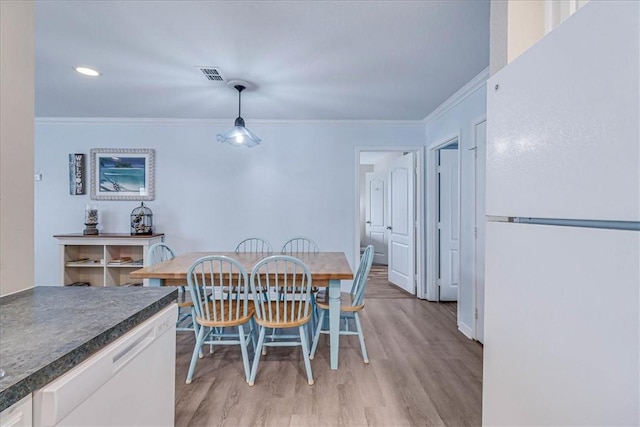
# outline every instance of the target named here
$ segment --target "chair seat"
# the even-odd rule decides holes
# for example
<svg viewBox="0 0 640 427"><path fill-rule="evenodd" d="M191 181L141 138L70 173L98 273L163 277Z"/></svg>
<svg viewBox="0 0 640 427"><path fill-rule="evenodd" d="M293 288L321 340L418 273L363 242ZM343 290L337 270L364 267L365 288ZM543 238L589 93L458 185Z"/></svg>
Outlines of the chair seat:
<svg viewBox="0 0 640 427"><path fill-rule="evenodd" d="M247 302L247 314L244 315L243 301L233 301L229 302L225 301L224 306L224 318L219 320L208 320L196 315L197 324L208 327L221 327L236 326L248 322L253 317L255 310L252 300ZM209 313L217 312L222 317L223 308L221 300L209 301ZM201 311L206 312L207 308L203 306ZM239 316L235 314L239 312ZM215 312L214 309L214 303L215 305Z"/></svg>
<svg viewBox="0 0 640 427"><path fill-rule="evenodd" d="M291 302L286 304L287 310L285 310L285 303L273 301L271 303L265 304L261 319L256 316L256 322L263 327L276 328L288 328L300 326L306 324L310 319L312 314L310 309L308 314L299 318L297 316L298 310L303 310L302 303L296 302L293 303L293 311ZM291 319L295 317L295 321ZM271 307L269 310L269 304ZM292 317L292 311L294 314ZM272 317L270 319L270 313Z"/></svg>
<svg viewBox="0 0 640 427"><path fill-rule="evenodd" d="M193 306L193 302L192 300L189 292L179 292L178 294L177 303L178 307L189 307Z"/></svg>
<svg viewBox="0 0 640 427"><path fill-rule="evenodd" d="M350 312L361 311L364 307L364 303L356 306L352 306L353 295L347 292L342 292L340 297L341 303L340 310L344 312ZM316 305L322 309L329 310L329 300L328 295L326 291L319 292L316 297Z"/></svg>
<svg viewBox="0 0 640 427"><path fill-rule="evenodd" d="M193 303L190 292L186 291L187 292L178 292L177 303L178 307L192 307ZM208 292L208 296L210 297L212 292Z"/></svg>

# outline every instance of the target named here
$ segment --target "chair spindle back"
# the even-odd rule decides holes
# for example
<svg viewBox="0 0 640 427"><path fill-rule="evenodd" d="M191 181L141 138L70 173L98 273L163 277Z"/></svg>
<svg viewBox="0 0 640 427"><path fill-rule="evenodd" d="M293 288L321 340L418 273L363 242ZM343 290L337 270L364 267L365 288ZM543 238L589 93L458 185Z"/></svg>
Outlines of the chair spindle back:
<svg viewBox="0 0 640 427"><path fill-rule="evenodd" d="M352 306L357 306L362 305L366 286L373 259L374 249L373 245L368 245L363 252L358 269L356 273L350 293L352 296Z"/></svg>
<svg viewBox="0 0 640 427"><path fill-rule="evenodd" d="M311 297L312 281L311 274L307 266L299 259L285 255L274 255L261 260L254 268L251 275L251 286L258 323L264 324L291 323L301 322L311 316Z"/></svg>
<svg viewBox="0 0 640 427"><path fill-rule="evenodd" d="M147 258L146 263L147 266L152 265L169 260L175 258L175 255L173 251L169 246L164 243L156 243L149 247L147 254Z"/></svg>
<svg viewBox="0 0 640 427"><path fill-rule="evenodd" d="M284 254L307 253L315 253L319 252L319 247L312 239L305 237L294 237L286 242L283 246L281 252Z"/></svg>
<svg viewBox="0 0 640 427"><path fill-rule="evenodd" d="M253 238L248 238L243 240L236 246L235 251L237 253L254 253L271 254L273 251L272 247L270 243L264 239L255 237Z"/></svg>
<svg viewBox="0 0 640 427"><path fill-rule="evenodd" d="M195 305L196 315L205 320L211 322L228 323L247 315L248 305L249 286L248 275L243 266L231 258L224 256L206 256L195 261L188 270L187 277L192 300L202 302Z"/></svg>

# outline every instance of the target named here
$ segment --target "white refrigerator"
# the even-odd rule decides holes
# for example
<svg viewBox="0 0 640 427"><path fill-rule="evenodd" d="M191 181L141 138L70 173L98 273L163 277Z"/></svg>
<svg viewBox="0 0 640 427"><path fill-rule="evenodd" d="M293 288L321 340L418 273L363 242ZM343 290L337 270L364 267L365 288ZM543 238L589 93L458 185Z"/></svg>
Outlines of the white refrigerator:
<svg viewBox="0 0 640 427"><path fill-rule="evenodd" d="M591 1L513 62L488 80L486 209L487 207L483 425L562 425L640 425L640 411L640 99L640 1Z"/></svg>

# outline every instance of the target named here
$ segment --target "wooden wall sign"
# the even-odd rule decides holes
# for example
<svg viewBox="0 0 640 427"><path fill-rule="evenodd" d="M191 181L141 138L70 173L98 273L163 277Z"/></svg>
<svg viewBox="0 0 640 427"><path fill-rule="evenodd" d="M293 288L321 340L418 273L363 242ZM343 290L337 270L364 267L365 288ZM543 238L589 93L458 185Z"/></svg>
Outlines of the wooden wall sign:
<svg viewBox="0 0 640 427"><path fill-rule="evenodd" d="M69 154L69 175L70 195L84 195L86 191L85 166L85 160L84 162L85 155L81 153L77 153L73 154Z"/></svg>

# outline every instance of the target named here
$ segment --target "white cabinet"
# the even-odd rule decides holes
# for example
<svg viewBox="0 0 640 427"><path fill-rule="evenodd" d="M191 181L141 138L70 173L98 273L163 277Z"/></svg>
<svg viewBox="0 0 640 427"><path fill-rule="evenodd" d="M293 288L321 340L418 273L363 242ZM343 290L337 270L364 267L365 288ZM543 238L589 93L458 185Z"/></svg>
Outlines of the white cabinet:
<svg viewBox="0 0 640 427"><path fill-rule="evenodd" d="M175 355L176 349L175 326L178 312L176 304L172 304L42 388L33 392L33 423L35 427L89 426L100 427L123 426L173 426L175 413Z"/></svg>
<svg viewBox="0 0 640 427"><path fill-rule="evenodd" d="M32 395L30 394L0 413L0 427L32 427Z"/></svg>
<svg viewBox="0 0 640 427"><path fill-rule="evenodd" d="M144 266L149 246L164 241L164 233L145 236L131 236L127 234L113 233L106 233L95 236L88 236L78 233L74 234L55 235L54 237L59 240L60 248L60 284L65 285L88 283L92 286L117 286L128 285L136 283L129 278L129 273ZM148 285L148 280L144 279L143 285Z"/></svg>

